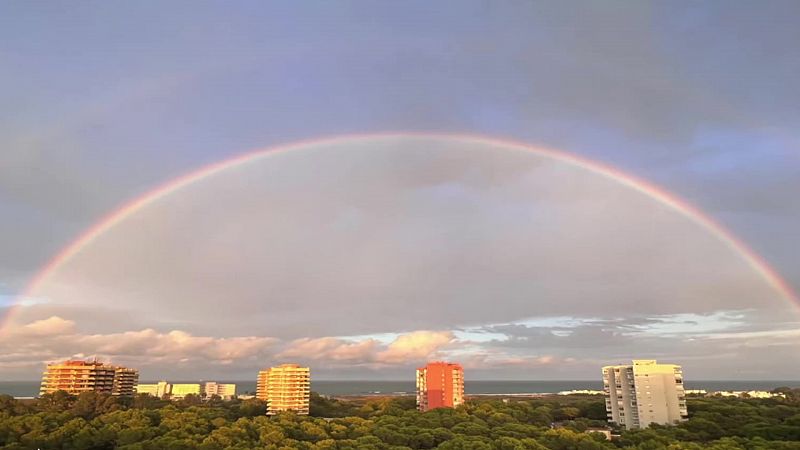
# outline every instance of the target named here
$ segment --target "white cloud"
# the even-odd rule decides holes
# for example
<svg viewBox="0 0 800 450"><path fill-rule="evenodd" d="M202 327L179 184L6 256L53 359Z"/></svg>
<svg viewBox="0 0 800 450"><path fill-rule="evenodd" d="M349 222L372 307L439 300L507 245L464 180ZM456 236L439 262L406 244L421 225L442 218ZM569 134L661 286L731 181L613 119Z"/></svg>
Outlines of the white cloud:
<svg viewBox="0 0 800 450"><path fill-rule="evenodd" d="M286 359L319 360L326 360L340 362L363 362L372 360L373 355L378 347L378 342L371 339L364 340L359 342L332 337L316 338L317 339L303 338L290 342L287 348L277 355L277 358Z"/></svg>
<svg viewBox="0 0 800 450"><path fill-rule="evenodd" d="M358 340L329 337L312 339L306 338L295 340L289 343L287 347L276 356L280 358L292 358L306 360L326 361L330 363L349 362L362 364L393 365L401 365L413 363L418 363L437 356L443 350L455 341L454 333L447 331L430 331L420 330L396 336L391 342L387 343L371 338Z"/></svg>
<svg viewBox="0 0 800 450"><path fill-rule="evenodd" d="M72 357L82 358L94 356L122 363L127 361L148 365L164 362L192 361L198 363L223 364L250 358L269 356L278 340L273 338L252 336L242 337L218 338L206 336L195 336L187 332L175 330L165 333L151 329L105 334L86 334L79 331L73 321L54 316L46 319L8 328L0 338L0 352L3 356L4 363L30 366Z"/></svg>
<svg viewBox="0 0 800 450"><path fill-rule="evenodd" d="M390 343L386 349L377 354L377 361L383 363L401 363L411 361L422 361L436 356L438 352L446 347L455 341L455 336L452 332L446 331L416 331L411 333L398 336L394 341Z"/></svg>
<svg viewBox="0 0 800 450"><path fill-rule="evenodd" d="M71 320L68 320L55 316L48 317L50 318L35 321L25 325L17 332L25 336L31 335L36 336L55 336L73 332L75 327L75 322Z"/></svg>
<svg viewBox="0 0 800 450"><path fill-rule="evenodd" d="M336 337L308 338L286 341L274 337L256 336L224 337L197 336L182 330L163 332L149 329L103 334L88 334L80 332L72 321L55 316L46 319L8 328L0 339L0 360L6 368L30 369L48 362L71 358L97 357L102 360L139 367L155 367L180 364L188 368L212 365L245 365L266 366L274 363L290 361L311 362L329 367L357 365L376 366L401 366L406 364L424 362L455 341L452 332L418 331L398 335L390 344L369 338L359 340Z"/></svg>

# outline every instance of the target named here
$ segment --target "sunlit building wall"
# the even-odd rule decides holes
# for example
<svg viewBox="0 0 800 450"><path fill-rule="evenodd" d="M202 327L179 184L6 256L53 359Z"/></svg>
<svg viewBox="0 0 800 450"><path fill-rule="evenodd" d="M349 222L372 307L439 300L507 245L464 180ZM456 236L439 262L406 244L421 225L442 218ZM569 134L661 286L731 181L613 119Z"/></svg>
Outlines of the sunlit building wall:
<svg viewBox="0 0 800 450"><path fill-rule="evenodd" d="M187 384L172 384L170 398L174 400L180 400L184 398L189 395L195 395L199 397L201 393L201 389L200 384L196 383L189 383Z"/></svg>
<svg viewBox="0 0 800 450"><path fill-rule="evenodd" d="M434 362L416 370L417 407L421 411L426 411L437 408L448 407L456 407L464 402L464 374L462 366L458 364L443 362Z"/></svg>
<svg viewBox="0 0 800 450"><path fill-rule="evenodd" d="M114 388L115 368L95 361L69 360L60 363L48 364L42 378L40 395L51 393L61 390L77 395L83 392L93 391L111 394Z"/></svg>
<svg viewBox="0 0 800 450"><path fill-rule="evenodd" d="M309 413L310 390L310 369L306 367L301 367L297 364L284 364L266 370L260 371L258 376L256 397L267 402L267 415L273 415L283 411L293 411L304 416Z"/></svg>
<svg viewBox="0 0 800 450"><path fill-rule="evenodd" d="M125 396L131 396L136 393L136 389L139 379L139 371L135 369L120 367L115 367L114 380L112 390L112 395Z"/></svg>
<svg viewBox="0 0 800 450"><path fill-rule="evenodd" d="M161 381L154 384L138 384L136 387L136 392L139 394L148 394L155 397L162 398L166 395L171 394L171 387L173 386L165 381Z"/></svg>
<svg viewBox="0 0 800 450"><path fill-rule="evenodd" d="M666 425L674 424L687 419L687 411L681 366L672 364L657 364L656 360L634 360L632 365L603 366L604 391L606 395L606 408L609 420L630 429L646 427L653 423Z"/></svg>
<svg viewBox="0 0 800 450"><path fill-rule="evenodd" d="M204 388L204 393L207 399L215 395L216 395L223 399L233 399L236 395L236 384L229 384L213 382L206 382Z"/></svg>

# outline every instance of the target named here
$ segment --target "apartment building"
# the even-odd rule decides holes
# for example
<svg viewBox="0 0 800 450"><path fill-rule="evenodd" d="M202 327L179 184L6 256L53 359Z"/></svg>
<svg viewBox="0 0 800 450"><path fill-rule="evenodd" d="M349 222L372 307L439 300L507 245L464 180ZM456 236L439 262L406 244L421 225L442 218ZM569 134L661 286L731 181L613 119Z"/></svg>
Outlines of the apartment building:
<svg viewBox="0 0 800 450"><path fill-rule="evenodd" d="M236 395L236 384L231 384L212 382L206 382L204 386L204 394L207 399L215 395L216 395L225 400L233 399Z"/></svg>
<svg viewBox="0 0 800 450"><path fill-rule="evenodd" d="M464 379L462 365L444 362L431 362L424 367L416 369L417 406L420 411L426 411L437 408L448 407L456 407L464 402Z"/></svg>
<svg viewBox="0 0 800 450"><path fill-rule="evenodd" d="M172 385L165 381L159 381L158 383L150 384L138 384L136 387L136 392L139 394L147 394L158 398L162 398L166 395L171 394Z"/></svg>
<svg viewBox="0 0 800 450"><path fill-rule="evenodd" d="M112 395L123 396L133 396L136 392L136 386L139 380L139 371L135 369L120 367L114 367L115 371L112 391Z"/></svg>
<svg viewBox="0 0 800 450"><path fill-rule="evenodd" d="M651 424L673 424L686 420L687 411L681 366L672 364L658 364L656 360L633 360L632 365L603 366L603 377L606 405L609 421L624 425L627 429L645 428Z"/></svg>
<svg viewBox="0 0 800 450"><path fill-rule="evenodd" d="M310 388L310 368L302 367L297 364L283 364L279 366L260 371L258 376L256 397L267 402L267 415L274 415L282 411L293 411L298 414L306 416L309 412Z"/></svg>
<svg viewBox="0 0 800 450"><path fill-rule="evenodd" d="M194 395L199 397L201 394L201 385L198 383L187 383L183 384L179 383L176 383L171 385L170 399L175 400L180 400L184 398L189 395Z"/></svg>
<svg viewBox="0 0 800 450"><path fill-rule="evenodd" d="M118 395L133 395L133 387L138 380L138 370L113 366L95 361L69 360L57 363L48 364L42 376L40 395L51 393L62 390L74 395L90 391Z"/></svg>

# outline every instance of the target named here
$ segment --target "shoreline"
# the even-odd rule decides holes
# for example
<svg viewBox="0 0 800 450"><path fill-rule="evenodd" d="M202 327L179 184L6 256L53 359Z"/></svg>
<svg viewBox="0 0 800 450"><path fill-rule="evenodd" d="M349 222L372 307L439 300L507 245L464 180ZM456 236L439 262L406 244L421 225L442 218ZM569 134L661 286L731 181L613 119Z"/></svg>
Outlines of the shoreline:
<svg viewBox="0 0 800 450"><path fill-rule="evenodd" d="M540 398L569 392L589 395L602 391L602 382L598 380L466 380L466 397L502 398ZM416 396L414 383L407 380L314 380L311 384L312 391L324 396L334 398L364 398ZM770 391L779 387L800 387L800 381L792 380L694 380L685 382L685 390L690 391L726 392L735 391ZM38 396L40 384L39 380L24 380L22 381L0 381L0 395L8 395L20 399L29 399ZM239 395L253 394L256 388L254 380L227 380L220 378L218 382L236 383ZM168 381L177 383L188 382L176 379Z"/></svg>

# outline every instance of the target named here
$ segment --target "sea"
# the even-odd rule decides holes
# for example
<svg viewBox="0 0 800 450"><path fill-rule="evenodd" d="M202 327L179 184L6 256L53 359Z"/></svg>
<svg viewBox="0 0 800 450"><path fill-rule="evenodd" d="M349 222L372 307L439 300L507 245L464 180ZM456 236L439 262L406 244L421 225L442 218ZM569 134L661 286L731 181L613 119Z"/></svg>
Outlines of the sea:
<svg viewBox="0 0 800 450"><path fill-rule="evenodd" d="M465 390L467 395L502 395L551 394L573 390L602 390L602 382L598 380L570 380L558 381L548 380L526 381L488 380L465 380ZM312 380L311 390L320 394L332 396L399 395L414 395L415 386L413 381L386 381L368 380L362 381L346 380ZM708 391L727 391L770 390L783 386L800 387L800 381L775 381L753 380L719 381L685 380L685 389L702 389ZM40 385L38 381L0 381L0 394L5 394L20 398L37 397ZM228 381L214 380L221 382L237 384L237 394L255 393L256 383L252 380L236 380ZM193 381L181 380L173 383L202 383L203 381ZM141 381L144 383L157 381Z"/></svg>

